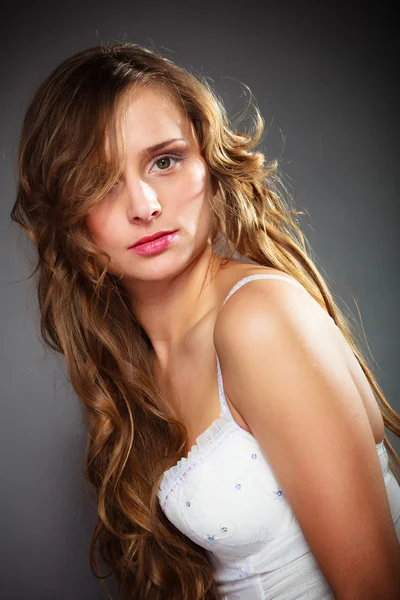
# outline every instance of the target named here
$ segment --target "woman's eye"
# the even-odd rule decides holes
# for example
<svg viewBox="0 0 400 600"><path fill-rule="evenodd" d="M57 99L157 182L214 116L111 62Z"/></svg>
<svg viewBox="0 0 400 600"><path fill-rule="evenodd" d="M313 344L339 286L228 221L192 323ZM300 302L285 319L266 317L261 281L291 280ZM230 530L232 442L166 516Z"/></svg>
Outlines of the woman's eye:
<svg viewBox="0 0 400 600"><path fill-rule="evenodd" d="M156 159L153 165L153 166L157 165L158 169L158 172L171 170L171 162L172 160L176 164L182 161L183 159L182 155L176 154L171 154L167 155L164 155Z"/></svg>
<svg viewBox="0 0 400 600"><path fill-rule="evenodd" d="M185 157L181 154L175 153L169 153L171 154L161 156L154 161L153 166L158 166L158 172L167 171L167 172L173 169L173 166L183 161ZM119 181L116 181L108 191L106 195L108 197L117 193L117 189L120 183Z"/></svg>

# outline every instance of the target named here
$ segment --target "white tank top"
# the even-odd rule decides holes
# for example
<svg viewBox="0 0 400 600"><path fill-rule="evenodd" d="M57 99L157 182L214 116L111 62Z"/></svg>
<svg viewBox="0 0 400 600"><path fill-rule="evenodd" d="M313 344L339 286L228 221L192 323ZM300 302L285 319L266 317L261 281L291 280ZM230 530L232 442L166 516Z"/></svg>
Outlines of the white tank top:
<svg viewBox="0 0 400 600"><path fill-rule="evenodd" d="M187 456L179 460L177 464L165 472L157 495L162 509L169 520L190 539L207 550L214 569L214 576L224 600L291 600L295 599L310 600L334 599L333 594L316 562L279 484L255 437L236 423L226 401L218 355L216 357L221 415L198 438ZM400 542L400 487L388 467L388 456L383 441L376 445L397 535ZM304 288L301 284L278 274L258 274L241 279L229 293L225 301L246 282L260 277L282 279Z"/></svg>

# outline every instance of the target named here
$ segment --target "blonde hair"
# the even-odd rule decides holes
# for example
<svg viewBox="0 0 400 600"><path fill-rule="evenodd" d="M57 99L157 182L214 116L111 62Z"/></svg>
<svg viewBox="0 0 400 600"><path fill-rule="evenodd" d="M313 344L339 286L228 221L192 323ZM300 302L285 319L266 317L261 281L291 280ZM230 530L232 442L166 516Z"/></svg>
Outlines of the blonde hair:
<svg viewBox="0 0 400 600"><path fill-rule="evenodd" d="M128 297L118 278L106 270L111 258L92 241L85 217L119 177L124 165L118 147L119 116L125 101L142 86L159 86L183 108L194 127L200 148L218 192L212 199L212 248L223 247L226 260L237 254L260 265L276 268L296 278L332 317L352 349L376 395L386 428L399 437L400 427L399 415L390 407L357 344L356 337L312 259L304 237L297 224L297 212L279 191L278 161L267 162L262 152L253 150L261 139L265 123L255 106L253 134L234 131L221 101L204 77L193 74L154 51L129 43L105 44L82 51L61 63L39 86L27 110L21 133L18 161L18 190L10 217L27 232L37 251L37 263L29 277L36 276L41 332L45 344L65 357L71 384L81 402L88 436L85 476L97 494L97 522L91 542L90 563L93 573L102 579L95 555L96 549L115 575L121 595L148 600L216 600L220 598L207 552L180 532L165 516L158 503L157 492L164 472L178 462L187 443L187 432L158 390L150 368L151 342L132 311ZM391 470L399 468L399 458L385 435ZM111 161L105 156L105 140L109 142Z"/></svg>

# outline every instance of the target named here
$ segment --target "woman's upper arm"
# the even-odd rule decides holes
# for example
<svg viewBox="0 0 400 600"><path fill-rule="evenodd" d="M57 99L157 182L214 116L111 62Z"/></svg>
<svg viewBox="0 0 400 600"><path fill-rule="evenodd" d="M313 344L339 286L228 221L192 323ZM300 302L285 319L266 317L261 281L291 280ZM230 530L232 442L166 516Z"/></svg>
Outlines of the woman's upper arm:
<svg viewBox="0 0 400 600"><path fill-rule="evenodd" d="M393 522L375 442L364 406L344 360L337 341L338 332L326 314L306 292L282 281L257 280L246 284L232 296L220 312L214 329L214 339L222 370L225 390L230 400L248 424L276 476L301 528L309 546L336 598L395 600L400 590L400 548Z"/></svg>

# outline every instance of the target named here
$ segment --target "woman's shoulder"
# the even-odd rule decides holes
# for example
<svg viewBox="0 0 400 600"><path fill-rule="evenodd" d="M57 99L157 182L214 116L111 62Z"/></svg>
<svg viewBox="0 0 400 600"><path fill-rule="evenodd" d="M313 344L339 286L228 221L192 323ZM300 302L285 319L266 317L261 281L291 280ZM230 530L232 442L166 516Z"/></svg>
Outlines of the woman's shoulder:
<svg viewBox="0 0 400 600"><path fill-rule="evenodd" d="M235 330L237 337L244 336L254 327L268 327L272 333L275 329L275 324L282 324L295 335L298 328L303 324L311 322L329 337L338 335L333 321L327 312L297 279L283 271L278 269L256 265L231 265L230 272L223 283L218 309L214 325L214 344L226 331L229 339ZM273 276L266 278L246 279L259 274ZM243 281L243 286L238 284Z"/></svg>
<svg viewBox="0 0 400 600"><path fill-rule="evenodd" d="M230 293L239 283L254 275L266 275L279 276L278 278L270 277L270 281L282 280L282 277L302 287L300 283L292 276L281 270L275 268L254 264L236 261L232 261L226 269L221 274L219 288L219 308L218 313L219 313ZM258 281L259 281L265 278L259 278ZM247 281L242 283L247 285ZM253 290L256 286L252 286Z"/></svg>

